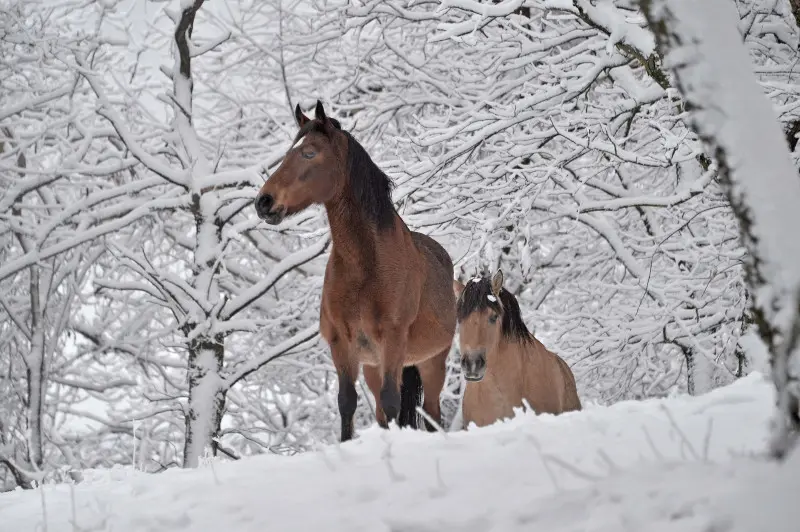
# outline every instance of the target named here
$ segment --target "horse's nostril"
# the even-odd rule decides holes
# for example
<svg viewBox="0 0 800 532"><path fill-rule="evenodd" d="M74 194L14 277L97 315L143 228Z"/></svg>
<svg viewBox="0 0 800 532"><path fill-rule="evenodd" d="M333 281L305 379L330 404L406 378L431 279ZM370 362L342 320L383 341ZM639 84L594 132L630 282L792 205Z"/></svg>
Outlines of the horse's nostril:
<svg viewBox="0 0 800 532"><path fill-rule="evenodd" d="M274 204L274 200L272 196L268 194L261 194L256 198L255 205L256 211L259 216L263 216L269 214Z"/></svg>
<svg viewBox="0 0 800 532"><path fill-rule="evenodd" d="M485 370L487 364L485 356L481 351L477 355L473 353L469 356L463 356L461 360L462 369L467 373L472 374L478 374Z"/></svg>

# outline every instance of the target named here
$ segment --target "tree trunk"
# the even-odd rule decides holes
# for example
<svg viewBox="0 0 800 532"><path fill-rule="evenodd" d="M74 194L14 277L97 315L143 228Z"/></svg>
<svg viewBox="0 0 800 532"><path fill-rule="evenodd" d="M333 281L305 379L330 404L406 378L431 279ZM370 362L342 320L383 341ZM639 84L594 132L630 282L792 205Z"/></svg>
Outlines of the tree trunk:
<svg viewBox="0 0 800 532"><path fill-rule="evenodd" d="M795 21L798 27L800 27L800 0L789 0L790 8L794 16Z"/></svg>
<svg viewBox="0 0 800 532"><path fill-rule="evenodd" d="M696 367L694 353L687 347L680 345L680 347L685 357L687 369L687 393L692 396L696 395L696 387L695 383L696 375Z"/></svg>
<svg viewBox="0 0 800 532"><path fill-rule="evenodd" d="M30 280L31 326L30 330L31 338L30 352L26 360L26 364L28 411L28 453L31 466L36 469L40 469L43 464L43 424L44 402L46 388L45 383L46 376L45 369L45 330L46 324L40 298L40 274L38 264L30 267Z"/></svg>
<svg viewBox="0 0 800 532"><path fill-rule="evenodd" d="M786 456L793 447L800 429L800 376L796 367L800 365L800 244L795 231L800 224L800 184L778 120L754 73L751 59L738 30L739 16L730 0L638 0L661 52L670 63L690 116L690 124L715 155L720 181L739 223L740 238L748 253L745 265L749 292L753 295L752 315L771 358L773 379L777 388L778 408L772 451L777 459Z"/></svg>
<svg viewBox="0 0 800 532"><path fill-rule="evenodd" d="M189 388L189 403L185 418L186 423L183 468L195 468L208 447L215 456L217 447L215 441L218 437L225 400L225 395L222 391L220 373L222 367L224 351L224 341L222 337L214 338L203 337L190 341L189 348L188 376Z"/></svg>
<svg viewBox="0 0 800 532"><path fill-rule="evenodd" d="M191 175L192 212L196 230L193 264L193 288L206 297L206 304L217 314L220 308L220 292L217 280L221 242L222 221L218 218L219 201L214 190L202 190L197 185L197 178L209 175L212 171L201 142L193 126L193 89L190 39L196 15L205 0L195 0L191 3L183 3L183 9L174 34L177 52L173 81L175 92L175 130L180 140L180 147L188 158ZM188 380L189 384L189 404L187 409L183 467L196 467L207 447L215 454L225 400L220 376L224 355L224 337L207 330L197 331L198 327L210 327L219 315L210 315L207 309L195 308L189 314L204 313L205 322L188 327L186 332L198 335L189 340Z"/></svg>

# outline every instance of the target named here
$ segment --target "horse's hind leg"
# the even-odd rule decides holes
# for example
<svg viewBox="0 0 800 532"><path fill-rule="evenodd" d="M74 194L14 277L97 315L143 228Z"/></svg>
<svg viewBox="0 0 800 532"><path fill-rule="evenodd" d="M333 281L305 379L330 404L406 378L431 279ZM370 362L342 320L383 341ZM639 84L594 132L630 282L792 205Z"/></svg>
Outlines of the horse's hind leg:
<svg viewBox="0 0 800 532"><path fill-rule="evenodd" d="M440 396L444 386L446 377L446 363L450 350L450 346L434 357L417 364L422 382L424 395L423 408L425 411L436 423L441 425L441 419ZM438 430L426 418L425 423L427 430L432 432Z"/></svg>

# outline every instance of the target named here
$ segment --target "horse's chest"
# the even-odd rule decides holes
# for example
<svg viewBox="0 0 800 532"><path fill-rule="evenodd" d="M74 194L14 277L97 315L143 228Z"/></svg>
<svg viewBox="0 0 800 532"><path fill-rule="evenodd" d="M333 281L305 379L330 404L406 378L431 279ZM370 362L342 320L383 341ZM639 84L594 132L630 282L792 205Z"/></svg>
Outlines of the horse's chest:
<svg viewBox="0 0 800 532"><path fill-rule="evenodd" d="M347 349L358 357L364 364L374 364L378 362L380 351L388 324L411 327L419 306L419 289L414 282L399 282L380 267L369 274L354 272L352 267L332 257L327 269L322 296L321 329L324 337L330 342L332 338L340 339L347 345Z"/></svg>
<svg viewBox="0 0 800 532"><path fill-rule="evenodd" d="M368 283L362 286L352 286L350 290L339 290L334 287L323 290L321 323L323 331L327 330L326 337L342 337L353 349L366 353L375 352L380 338L380 326L383 308L379 299L374 296L373 289Z"/></svg>
<svg viewBox="0 0 800 532"><path fill-rule="evenodd" d="M473 421L479 427L489 425L500 419L513 417L514 407L522 407L522 401L517 397L511 397L495 382L490 379L486 379L478 383L467 383L465 391L462 406L465 426Z"/></svg>
<svg viewBox="0 0 800 532"><path fill-rule="evenodd" d="M337 286L327 286L323 289L322 302L323 307L334 322L349 325L358 322L364 317L375 313L375 309L380 305L374 294L374 289L367 283L362 284L356 284Z"/></svg>

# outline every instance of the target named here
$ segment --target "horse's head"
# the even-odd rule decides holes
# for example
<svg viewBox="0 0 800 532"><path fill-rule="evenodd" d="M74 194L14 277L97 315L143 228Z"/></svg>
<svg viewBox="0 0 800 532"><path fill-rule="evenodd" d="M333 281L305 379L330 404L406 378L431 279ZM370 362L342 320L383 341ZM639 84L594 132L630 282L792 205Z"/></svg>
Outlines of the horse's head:
<svg viewBox="0 0 800 532"><path fill-rule="evenodd" d="M347 168L347 138L336 119L327 117L321 102L317 101L314 120L310 119L303 114L298 104L295 109L295 116L300 129L294 141L277 170L273 173L259 191L255 200L255 207L258 217L271 224L278 224L287 216L301 211L314 203L325 203L330 200L340 191L346 176Z"/></svg>
<svg viewBox="0 0 800 532"><path fill-rule="evenodd" d="M487 356L495 351L503 333L502 329L504 306L501 296L503 281L503 272L499 270L489 279L484 277L472 279L462 288L454 282L454 291L458 293L457 306L457 318L459 326L461 364L464 377L469 381L481 381L485 375L487 367Z"/></svg>

